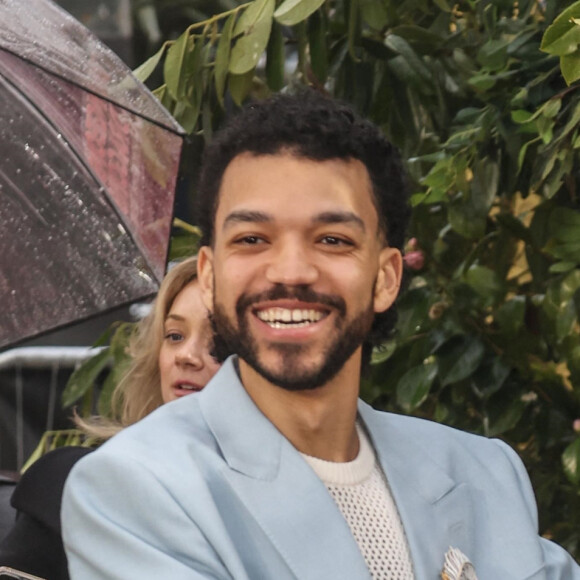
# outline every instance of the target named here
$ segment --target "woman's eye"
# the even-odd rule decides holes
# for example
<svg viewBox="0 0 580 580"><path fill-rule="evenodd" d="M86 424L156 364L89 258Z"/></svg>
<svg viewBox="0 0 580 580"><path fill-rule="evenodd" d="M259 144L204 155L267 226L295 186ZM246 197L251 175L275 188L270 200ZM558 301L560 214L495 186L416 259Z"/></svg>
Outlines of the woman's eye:
<svg viewBox="0 0 580 580"><path fill-rule="evenodd" d="M183 335L179 333L175 332L169 332L165 334L165 339L169 341L170 342L178 342L182 340L183 339Z"/></svg>

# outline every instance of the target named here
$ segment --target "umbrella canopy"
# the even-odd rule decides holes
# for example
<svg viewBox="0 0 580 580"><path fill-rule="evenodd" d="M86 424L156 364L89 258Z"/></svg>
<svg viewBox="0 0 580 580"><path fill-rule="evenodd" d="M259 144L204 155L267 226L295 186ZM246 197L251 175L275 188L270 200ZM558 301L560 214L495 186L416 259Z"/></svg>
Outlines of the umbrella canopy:
<svg viewBox="0 0 580 580"><path fill-rule="evenodd" d="M0 348L154 294L164 274L173 212L174 193L184 131L120 59L75 19L49 0L0 0L0 299Z"/></svg>

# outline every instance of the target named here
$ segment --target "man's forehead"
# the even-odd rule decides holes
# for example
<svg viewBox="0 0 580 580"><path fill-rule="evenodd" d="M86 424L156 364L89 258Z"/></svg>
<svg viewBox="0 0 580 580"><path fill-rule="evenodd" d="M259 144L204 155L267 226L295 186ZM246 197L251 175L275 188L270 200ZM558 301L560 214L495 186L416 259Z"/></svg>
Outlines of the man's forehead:
<svg viewBox="0 0 580 580"><path fill-rule="evenodd" d="M290 182L305 175L304 180L317 181L322 174L324 179L329 179L323 172L330 171L333 175L340 174L350 182L360 195L374 203L374 197L371 178L367 168L362 161L351 157L347 158L334 157L327 159L315 159L297 154L290 150L281 150L273 154L257 154L246 152L237 155L229 162L224 171L216 198L216 215L224 199L224 189L231 195L239 193L239 182L255 182L261 186L265 178L273 180L280 179L281 175L291 177ZM251 193L245 197L251 200Z"/></svg>

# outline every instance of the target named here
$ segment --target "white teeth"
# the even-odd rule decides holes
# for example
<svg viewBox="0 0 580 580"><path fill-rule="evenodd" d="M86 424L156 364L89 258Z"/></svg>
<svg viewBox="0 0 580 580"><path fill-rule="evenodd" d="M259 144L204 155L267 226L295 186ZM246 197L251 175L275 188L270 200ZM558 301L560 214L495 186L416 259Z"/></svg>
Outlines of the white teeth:
<svg viewBox="0 0 580 580"><path fill-rule="evenodd" d="M188 384L182 383L180 385L179 383L179 388L187 390L198 390L198 387Z"/></svg>
<svg viewBox="0 0 580 580"><path fill-rule="evenodd" d="M268 323L272 328L289 328L302 327L320 320L325 316L322 312L312 309L297 309L275 308L271 308L266 310L261 310L257 312L258 319Z"/></svg>

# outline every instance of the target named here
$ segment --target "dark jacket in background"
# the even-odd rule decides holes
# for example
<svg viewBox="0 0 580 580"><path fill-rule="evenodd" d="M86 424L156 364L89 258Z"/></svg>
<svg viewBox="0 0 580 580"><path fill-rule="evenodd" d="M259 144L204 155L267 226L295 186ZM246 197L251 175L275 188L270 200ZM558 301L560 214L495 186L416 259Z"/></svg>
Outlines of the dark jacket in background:
<svg viewBox="0 0 580 580"><path fill-rule="evenodd" d="M12 496L11 504L17 511L15 523L4 539L0 543L0 566L8 566L24 572L50 580L69 580L67 562L61 535L60 511L64 484L72 466L93 449L82 447L62 447L48 453L35 462L23 475Z"/></svg>

